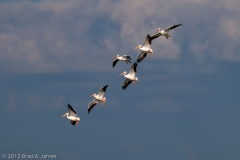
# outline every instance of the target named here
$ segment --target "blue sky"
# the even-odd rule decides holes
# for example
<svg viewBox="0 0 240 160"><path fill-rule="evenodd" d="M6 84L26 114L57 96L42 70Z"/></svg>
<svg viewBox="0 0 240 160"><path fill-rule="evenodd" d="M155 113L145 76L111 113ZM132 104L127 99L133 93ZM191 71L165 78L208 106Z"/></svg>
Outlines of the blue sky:
<svg viewBox="0 0 240 160"><path fill-rule="evenodd" d="M0 115L0 154L56 154L58 159L85 160L127 159L202 160L210 160L214 159L223 160L237 160L240 156L240 129L239 125L240 83L239 67L240 57L239 51L240 37L239 2L232 0L227 1L219 0L208 1L202 0L193 1L189 0L149 0L148 2L140 0L129 0L118 1L104 0L99 2L89 1L53 1L0 1L0 97L1 102ZM111 64L115 55L129 54L134 61L141 51L132 49L137 45L142 44L146 35L155 33L159 27L164 29L171 25L180 23L184 24L171 31L172 38L166 40L163 36L152 42L153 56L147 57L137 66L137 76L139 80L136 86L130 85L124 92L121 87L124 78L117 75L124 71L129 71L130 64L118 63L114 69ZM92 99L89 95L98 92L100 87L109 84L105 96L107 100L104 107L97 105L88 116L86 107ZM61 117L67 110L67 103L71 104L82 120L77 127L73 127L67 119Z"/></svg>

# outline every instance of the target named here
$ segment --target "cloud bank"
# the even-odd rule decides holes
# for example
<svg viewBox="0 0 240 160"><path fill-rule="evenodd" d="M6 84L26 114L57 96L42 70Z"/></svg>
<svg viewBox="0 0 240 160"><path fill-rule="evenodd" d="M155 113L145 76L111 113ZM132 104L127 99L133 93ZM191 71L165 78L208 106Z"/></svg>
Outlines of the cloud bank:
<svg viewBox="0 0 240 160"><path fill-rule="evenodd" d="M145 1L111 1L105 0L97 3L74 1L36 1L2 2L0 6L0 11L1 15L0 22L0 57L1 71L6 72L33 73L77 71L90 71L107 72L111 71L111 67L102 67L107 64L110 66L112 58L117 54L129 54L136 59L140 51L132 50L137 44L142 44L147 33L153 34L157 28L166 28L173 24L183 23L182 26L171 31L172 37L167 41L163 36L154 41L152 47L154 51L153 59L163 61L179 61L190 60L194 62L212 61L216 62L221 61L236 62L240 62L240 55L238 54L240 38L239 19L240 13L237 7L240 3L233 0L227 2L223 1L211 1L201 0L192 2L187 0L175 1L159 1L155 0ZM151 63L146 62L148 66Z"/></svg>

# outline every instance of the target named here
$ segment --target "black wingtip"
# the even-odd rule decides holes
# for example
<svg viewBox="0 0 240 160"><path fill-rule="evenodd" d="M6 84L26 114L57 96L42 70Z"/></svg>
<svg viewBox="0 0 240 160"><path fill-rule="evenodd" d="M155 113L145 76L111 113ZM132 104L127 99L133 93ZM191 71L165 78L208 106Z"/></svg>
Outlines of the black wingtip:
<svg viewBox="0 0 240 160"><path fill-rule="evenodd" d="M71 108L72 110L72 106L68 103L68 108Z"/></svg>
<svg viewBox="0 0 240 160"><path fill-rule="evenodd" d="M105 92L108 86L109 85L105 85L104 87L103 85L103 91Z"/></svg>
<svg viewBox="0 0 240 160"><path fill-rule="evenodd" d="M88 109L88 114L89 114L91 110Z"/></svg>
<svg viewBox="0 0 240 160"><path fill-rule="evenodd" d="M71 123L74 127L76 123L76 121L71 121Z"/></svg>

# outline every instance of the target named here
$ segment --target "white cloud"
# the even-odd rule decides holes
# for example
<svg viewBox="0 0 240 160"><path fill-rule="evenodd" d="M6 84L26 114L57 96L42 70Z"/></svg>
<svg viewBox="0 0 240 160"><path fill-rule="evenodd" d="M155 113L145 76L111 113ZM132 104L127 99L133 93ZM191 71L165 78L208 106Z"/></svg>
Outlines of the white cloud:
<svg viewBox="0 0 240 160"><path fill-rule="evenodd" d="M168 60L178 60L180 57L181 48L179 44L175 42L171 39L170 40L166 40L165 37L160 37L160 38L156 40L153 42L156 47L153 46L152 48L153 48L154 59L159 58L157 59Z"/></svg>
<svg viewBox="0 0 240 160"><path fill-rule="evenodd" d="M76 4L80 5L78 6L85 5L84 2L85 1L79 1L73 0L66 2L67 1L63 1L59 0L61 1L51 1L45 2L47 1L41 1L37 3L31 3L31 5L35 6L41 10L46 11L52 11L56 14L61 14L61 13L65 14L66 12L71 11L73 8L77 7Z"/></svg>
<svg viewBox="0 0 240 160"><path fill-rule="evenodd" d="M229 20L230 19L222 21L221 27L220 30L221 28L221 33L223 33L225 35L230 36L228 37L235 40L239 40L240 38L239 39L240 33L240 28L238 27L240 23L240 20L236 21L235 19Z"/></svg>
<svg viewBox="0 0 240 160"><path fill-rule="evenodd" d="M217 0L216 3L217 1L216 5L220 8L222 8L232 12L233 13L235 13L240 14L240 10L237 8L239 8L238 6L240 5L240 1L234 0L224 1L226 0Z"/></svg>
<svg viewBox="0 0 240 160"><path fill-rule="evenodd" d="M115 50L116 48L116 44L112 41L108 39L105 39L105 44L107 48L107 49L111 50Z"/></svg>
<svg viewBox="0 0 240 160"><path fill-rule="evenodd" d="M204 43L206 44L201 44L198 42L194 43L192 43L190 47L190 52L191 50L194 55L195 60L197 61L201 61L205 60L206 56L206 52L209 46L207 42Z"/></svg>
<svg viewBox="0 0 240 160"><path fill-rule="evenodd" d="M239 2L232 0L227 3L223 1L210 2L205 0L191 1L187 0L177 1L159 1L155 0L145 1L129 1L125 0L116 2L107 0L95 3L79 1L46 1L32 2L26 1L1 3L0 10L1 15L0 22L0 61L2 70L6 72L54 72L77 71L84 71L93 70L102 72L106 71L110 71L110 68L102 68L103 65L109 62L108 58L118 54L135 54L136 58L140 52L132 49L137 45L143 43L147 33L153 34L157 28L165 28L173 24L182 23L184 25L170 32L172 36L168 41L163 37L154 40L152 47L154 51L153 57L155 60L180 61L186 57L192 59L192 61L204 61L208 60L217 61L240 61L239 53L237 54L240 31L237 27L240 23L237 17L240 13L236 6ZM228 11L224 15L222 10ZM210 5L216 2L216 6Z"/></svg>

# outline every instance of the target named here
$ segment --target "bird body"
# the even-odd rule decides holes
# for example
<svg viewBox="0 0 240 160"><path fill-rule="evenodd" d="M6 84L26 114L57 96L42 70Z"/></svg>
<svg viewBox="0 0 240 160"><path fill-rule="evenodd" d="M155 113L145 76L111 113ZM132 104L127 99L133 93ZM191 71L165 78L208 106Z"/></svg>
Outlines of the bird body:
<svg viewBox="0 0 240 160"><path fill-rule="evenodd" d="M73 125L77 124L78 126L78 121L79 123L80 119L77 115L77 114L74 110L70 104L68 104L68 107L69 113L65 113L62 117L65 117L66 115L67 119L69 119L72 125Z"/></svg>
<svg viewBox="0 0 240 160"><path fill-rule="evenodd" d="M112 63L113 69L118 61L123 61L127 63L127 64L130 63L131 63L131 57L127 55L123 55L123 56L116 55L114 58L113 62Z"/></svg>
<svg viewBox="0 0 240 160"><path fill-rule="evenodd" d="M106 97L104 97L104 93L106 92L106 88L109 86L107 85L105 86L104 86L101 88L100 89L98 94L95 94L95 93L89 96L93 96L94 98L94 100L89 103L88 108L88 114L89 114L91 110L92 110L94 106L98 104L98 102L101 102L104 107L104 103L106 102Z"/></svg>
<svg viewBox="0 0 240 160"><path fill-rule="evenodd" d="M137 63L140 63L147 55L152 56L153 50L151 48L151 43L152 39L150 35L148 34L145 39L145 43L144 41L143 46L142 45L138 45L138 46L134 48L137 49L137 48L141 50L141 52L139 56L138 55Z"/></svg>
<svg viewBox="0 0 240 160"><path fill-rule="evenodd" d="M177 27L183 25L181 24L176 24L178 25L173 25L163 30L160 29L162 28L158 28L157 32L153 35L151 36L151 40L152 40L161 36L161 35L166 37L167 40L170 36L171 37L171 35L169 33L169 31Z"/></svg>
<svg viewBox="0 0 240 160"><path fill-rule="evenodd" d="M138 80L138 78L134 75L136 75L136 71L137 63L135 62L130 68L130 70L128 74L127 73L126 71L125 71L120 74L119 75L119 76L122 75L126 78L122 86L122 89L126 89L131 82L135 83L133 84L136 85L136 83Z"/></svg>

